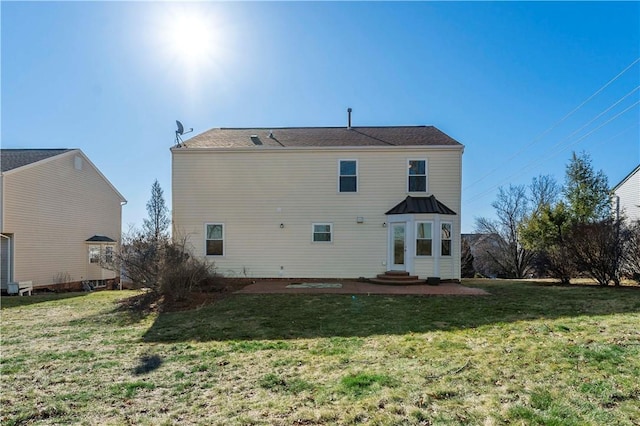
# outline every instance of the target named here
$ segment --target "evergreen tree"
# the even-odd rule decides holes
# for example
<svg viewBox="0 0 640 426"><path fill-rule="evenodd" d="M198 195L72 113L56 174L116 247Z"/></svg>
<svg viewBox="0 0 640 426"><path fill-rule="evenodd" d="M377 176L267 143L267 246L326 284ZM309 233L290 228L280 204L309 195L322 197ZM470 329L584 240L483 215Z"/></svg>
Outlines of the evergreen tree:
<svg viewBox="0 0 640 426"><path fill-rule="evenodd" d="M574 223L579 224L592 223L600 221L610 217L611 211L611 194L609 189L608 180L603 171L594 172L590 156L585 152L579 155L574 152L571 160L566 169L566 180L564 189L564 193L573 224Z"/></svg>
<svg viewBox="0 0 640 426"><path fill-rule="evenodd" d="M152 184L151 197L147 203L146 207L148 214L148 219L143 219L143 231L149 240L156 242L167 240L169 236L169 227L171 223L171 219L169 217L169 212L163 196L163 191L157 179Z"/></svg>

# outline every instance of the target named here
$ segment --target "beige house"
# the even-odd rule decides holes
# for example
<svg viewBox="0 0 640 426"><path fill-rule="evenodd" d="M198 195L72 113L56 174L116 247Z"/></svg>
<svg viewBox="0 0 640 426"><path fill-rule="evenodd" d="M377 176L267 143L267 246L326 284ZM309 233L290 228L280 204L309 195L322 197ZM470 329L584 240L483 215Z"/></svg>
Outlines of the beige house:
<svg viewBox="0 0 640 426"><path fill-rule="evenodd" d="M619 183L613 188L614 198L614 204L619 200L619 205L614 207L619 207L620 213L629 221L635 221L640 220L640 164Z"/></svg>
<svg viewBox="0 0 640 426"><path fill-rule="evenodd" d="M31 281L34 287L76 286L86 279L99 286L120 275L101 267L101 260L110 258L120 239L121 227L121 207L127 202L124 198L85 155L79 149L1 149L0 154L1 172L0 179L0 271L2 290L6 291L10 282Z"/></svg>
<svg viewBox="0 0 640 426"><path fill-rule="evenodd" d="M432 126L378 127L349 127L326 128L218 128L210 130L172 148L172 199L174 235L187 238L195 254L214 262L218 271L228 276L271 278L369 278L387 271L405 271L422 278L460 279L461 165L463 145Z"/></svg>

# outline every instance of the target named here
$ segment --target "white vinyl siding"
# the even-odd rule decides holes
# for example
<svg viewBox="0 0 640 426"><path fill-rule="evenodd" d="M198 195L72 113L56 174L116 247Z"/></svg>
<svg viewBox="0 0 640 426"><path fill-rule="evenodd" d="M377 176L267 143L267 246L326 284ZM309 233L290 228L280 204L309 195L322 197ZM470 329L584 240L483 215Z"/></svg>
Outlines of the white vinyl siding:
<svg viewBox="0 0 640 426"><path fill-rule="evenodd" d="M107 279L114 278L117 273L92 267L88 259L87 239L95 235L104 235L119 241L121 232L121 203L125 201L83 155L78 151L70 151L53 158L4 173L4 204L3 231L13 234L13 280L18 281L32 281L35 287L55 284L56 278L65 274L72 281ZM77 156L83 159L83 167L79 171L75 166ZM55 241L55 248L42 242Z"/></svg>
<svg viewBox="0 0 640 426"><path fill-rule="evenodd" d="M625 218L630 223L636 220L640 220L640 167L639 167L619 185L615 188L614 195L618 196L620 204L619 206L621 216ZM614 212L616 207L614 197Z"/></svg>
<svg viewBox="0 0 640 426"><path fill-rule="evenodd" d="M357 160L339 160L339 183L339 192L358 192Z"/></svg>
<svg viewBox="0 0 640 426"><path fill-rule="evenodd" d="M371 148L301 149L218 149L176 148L172 150L172 210L174 235L185 236L197 255L204 256L205 222L212 220L225 223L225 258L211 258L219 272L231 276L317 278L372 277L387 270L388 229L383 223L390 224L392 217L384 214L406 197L408 159L428 158L428 192L459 214L451 217L454 233L452 259L455 263L442 278L459 278L458 232L460 228L461 146L432 149L428 147L375 147ZM339 160L357 158L358 190L357 196L339 193L336 182ZM312 223L332 223L332 244L312 244ZM426 277L429 272L425 263L418 272ZM256 171L252 173L236 173L239 168ZM363 217L363 223L357 223L358 217Z"/></svg>
<svg viewBox="0 0 640 426"><path fill-rule="evenodd" d="M407 163L407 192L427 192L428 185L427 170L427 159L409 159Z"/></svg>

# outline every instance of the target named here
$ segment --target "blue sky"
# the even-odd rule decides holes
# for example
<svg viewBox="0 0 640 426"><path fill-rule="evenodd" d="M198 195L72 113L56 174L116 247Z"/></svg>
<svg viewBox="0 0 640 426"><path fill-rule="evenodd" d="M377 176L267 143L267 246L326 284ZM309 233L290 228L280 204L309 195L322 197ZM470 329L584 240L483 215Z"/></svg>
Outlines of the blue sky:
<svg viewBox="0 0 640 426"><path fill-rule="evenodd" d="M123 210L123 227L141 225L152 182L157 178L171 203L171 161L169 149L174 141L175 119L179 119L196 134L214 127L346 126L346 107L353 107L353 125L434 125L464 144L462 232L472 232L475 217L494 215L491 206L500 185L529 183L534 176L551 173L561 182L572 150L589 152L595 168L604 170L613 186L640 162L640 61L640 3L636 2L470 2L315 2L269 3L70 2L1 2L1 142L3 148L81 148L129 201ZM204 24L208 46L185 46L180 36Z"/></svg>

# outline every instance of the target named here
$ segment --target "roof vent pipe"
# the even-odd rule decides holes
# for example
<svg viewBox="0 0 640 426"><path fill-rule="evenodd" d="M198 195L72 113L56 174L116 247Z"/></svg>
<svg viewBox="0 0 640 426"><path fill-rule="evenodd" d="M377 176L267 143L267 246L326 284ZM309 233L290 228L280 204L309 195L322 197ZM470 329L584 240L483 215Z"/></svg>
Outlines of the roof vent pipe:
<svg viewBox="0 0 640 426"><path fill-rule="evenodd" d="M351 118L352 108L348 108L347 110L348 114L348 124L347 128L350 129L351 129Z"/></svg>

